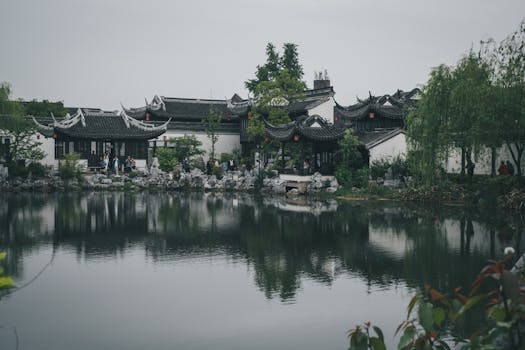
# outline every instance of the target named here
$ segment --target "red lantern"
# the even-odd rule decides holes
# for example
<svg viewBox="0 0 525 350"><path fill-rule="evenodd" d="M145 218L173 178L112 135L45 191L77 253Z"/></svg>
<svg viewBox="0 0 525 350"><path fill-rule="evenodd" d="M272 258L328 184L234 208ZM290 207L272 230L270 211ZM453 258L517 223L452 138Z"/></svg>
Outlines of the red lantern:
<svg viewBox="0 0 525 350"><path fill-rule="evenodd" d="M150 121L150 114L151 113L147 112L145 118L146 116L146 121Z"/></svg>
<svg viewBox="0 0 525 350"><path fill-rule="evenodd" d="M339 116L338 115L334 115L334 121L337 122L339 121Z"/></svg>
<svg viewBox="0 0 525 350"><path fill-rule="evenodd" d="M227 113L227 121L231 121L231 116L232 118L231 114L232 113Z"/></svg>
<svg viewBox="0 0 525 350"><path fill-rule="evenodd" d="M299 135L294 135L293 140L296 142L298 142L299 138Z"/></svg>
<svg viewBox="0 0 525 350"><path fill-rule="evenodd" d="M371 119L374 119L375 117L374 111L373 113L372 111L369 115L370 120Z"/></svg>

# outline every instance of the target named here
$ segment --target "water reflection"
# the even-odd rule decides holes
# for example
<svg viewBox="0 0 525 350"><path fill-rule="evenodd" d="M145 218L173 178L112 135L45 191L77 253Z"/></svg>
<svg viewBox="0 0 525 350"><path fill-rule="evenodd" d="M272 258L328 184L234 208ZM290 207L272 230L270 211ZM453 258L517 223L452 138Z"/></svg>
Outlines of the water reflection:
<svg viewBox="0 0 525 350"><path fill-rule="evenodd" d="M384 288L403 282L412 288L427 283L444 290L468 284L486 260L500 254L503 246L512 245L522 252L521 232L523 225L523 217L488 216L471 210L426 208L386 204L322 202L261 198L238 194L151 194L91 193L93 194L5 195L0 203L0 245L8 249L7 272L16 278L23 278L22 263L24 258L40 247L49 245L73 252L78 260L111 259L126 255L132 249L144 249L148 258L158 263L204 255L221 255L245 264L254 271L254 282L267 298L277 297L283 301L293 300L304 279L310 279L329 286L340 276L348 275L361 277L369 289Z"/></svg>

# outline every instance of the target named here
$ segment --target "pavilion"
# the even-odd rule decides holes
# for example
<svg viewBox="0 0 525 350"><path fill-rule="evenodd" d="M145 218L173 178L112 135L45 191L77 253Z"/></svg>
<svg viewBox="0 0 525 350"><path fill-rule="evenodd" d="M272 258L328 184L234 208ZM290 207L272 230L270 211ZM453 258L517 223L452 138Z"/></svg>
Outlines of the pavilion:
<svg viewBox="0 0 525 350"><path fill-rule="evenodd" d="M338 140L345 136L346 127L341 123L331 124L318 115L311 116L302 116L287 124L279 126L274 126L265 121L266 133L270 139L275 140L281 143L281 166L284 171L284 167L286 152L286 143L306 143L310 144L312 151L309 155L302 155L304 160L308 159L314 171L318 171L324 174L329 174L333 173L333 165L335 158L335 154L338 148Z"/></svg>
<svg viewBox="0 0 525 350"><path fill-rule="evenodd" d="M145 167L148 156L148 140L156 138L166 132L169 120L161 125L152 125L135 119L129 116L123 111L119 113L96 110L83 109L79 108L74 115L67 115L64 119L58 120L54 119L49 125L33 118L38 127L40 133L47 138L54 138L55 159L63 159L65 154L79 153L82 160L86 160L89 167L93 167L99 165L99 157L106 153L119 157L122 161L129 155L135 158L139 168Z"/></svg>

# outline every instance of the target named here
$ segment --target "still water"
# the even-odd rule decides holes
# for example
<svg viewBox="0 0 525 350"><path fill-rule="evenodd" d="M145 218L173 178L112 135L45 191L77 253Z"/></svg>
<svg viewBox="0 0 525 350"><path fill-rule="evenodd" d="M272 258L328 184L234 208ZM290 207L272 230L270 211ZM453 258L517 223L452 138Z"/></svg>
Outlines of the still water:
<svg viewBox="0 0 525 350"><path fill-rule="evenodd" d="M426 283L443 290L469 285L487 259L501 256L502 248L511 244L521 253L521 219L454 208L430 208L390 204L350 203L331 201L313 202L263 198L234 194L153 194L94 193L90 194L4 195L0 198L0 249L9 255L2 263L19 288L0 297L0 348L42 349L347 349L346 331L354 325L369 320L382 327L390 344L394 344L393 332L405 315L406 305L415 291Z"/></svg>

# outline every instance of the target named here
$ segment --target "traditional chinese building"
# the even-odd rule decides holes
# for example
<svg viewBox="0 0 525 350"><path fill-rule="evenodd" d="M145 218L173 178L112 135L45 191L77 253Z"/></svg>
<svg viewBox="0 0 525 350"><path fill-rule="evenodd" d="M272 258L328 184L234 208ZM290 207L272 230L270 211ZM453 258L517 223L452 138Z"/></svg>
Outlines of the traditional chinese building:
<svg viewBox="0 0 525 350"><path fill-rule="evenodd" d="M403 129L405 124L405 120L411 108L415 106L419 98L420 90L416 88L406 92L398 89L393 95L374 96L370 93L369 97L363 100L359 99L355 104L345 107L338 104L334 107L334 119L353 130L367 150L370 164L376 160L406 155L407 149L406 135Z"/></svg>
<svg viewBox="0 0 525 350"><path fill-rule="evenodd" d="M223 152L231 152L232 150L240 147L240 139L239 135L240 123L239 117L231 112L228 108L228 103L226 99L222 100L216 99L199 99L166 97L156 95L151 102L146 101L146 105L138 108L123 108L124 112L128 115L136 119L156 125L167 123L167 131L152 141L150 146L157 146L168 145L168 139L175 137L180 137L185 135L194 135L202 143L202 147L205 151L209 152L211 148L211 142L206 133L207 123L203 120L213 112L221 116L221 121L216 130L219 137L215 147L217 155ZM231 99L237 101L242 100L236 93Z"/></svg>
<svg viewBox="0 0 525 350"><path fill-rule="evenodd" d="M65 155L71 153L79 153L82 159L91 167L98 166L99 158L105 153L120 157L122 161L129 155L136 159L137 167L142 168L146 167L146 162L148 158L148 141L166 133L168 121L159 125L148 124L129 116L124 112L108 112L99 110L80 109L73 115L68 115L64 119L48 121L42 118L34 119L38 126L40 134L54 142L54 160L63 159Z"/></svg>
<svg viewBox="0 0 525 350"><path fill-rule="evenodd" d="M309 165L314 171L318 171L324 174L333 174L334 155L338 148L338 142L344 135L346 130L345 126L340 123L333 124L329 123L323 118L317 115L311 116L304 116L296 118L290 123L280 126L274 126L267 123L265 126L267 135L272 139L280 142L281 146L280 154L281 156L282 168L284 168L285 158L287 155L286 145L296 143L308 143L312 153L302 155L302 158L310 163Z"/></svg>

